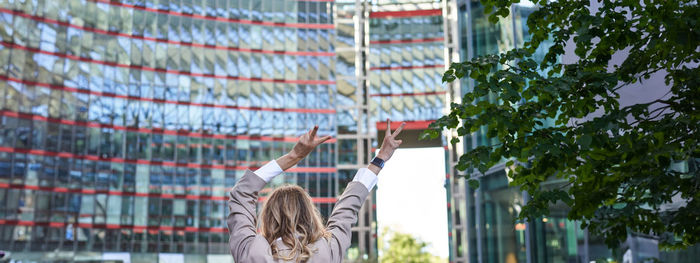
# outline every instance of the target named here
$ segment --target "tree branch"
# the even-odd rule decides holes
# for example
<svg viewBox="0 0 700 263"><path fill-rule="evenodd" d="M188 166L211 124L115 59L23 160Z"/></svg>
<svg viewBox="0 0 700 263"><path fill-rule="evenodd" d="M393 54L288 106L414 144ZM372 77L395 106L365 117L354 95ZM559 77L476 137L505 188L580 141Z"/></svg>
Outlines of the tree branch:
<svg viewBox="0 0 700 263"><path fill-rule="evenodd" d="M650 121L655 119L665 112L666 109L670 108L670 104L666 106L657 108L650 112L648 112L647 116L651 115L652 114L657 111L661 110L662 111L652 117L647 118L635 119L637 120L633 122L628 124L628 125L632 126L639 123L643 121Z"/></svg>

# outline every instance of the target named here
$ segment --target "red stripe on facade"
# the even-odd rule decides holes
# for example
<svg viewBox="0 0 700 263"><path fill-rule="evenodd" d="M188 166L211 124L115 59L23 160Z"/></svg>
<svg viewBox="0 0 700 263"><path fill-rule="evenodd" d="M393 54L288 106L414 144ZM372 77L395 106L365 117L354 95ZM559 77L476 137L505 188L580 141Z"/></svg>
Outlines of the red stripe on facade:
<svg viewBox="0 0 700 263"><path fill-rule="evenodd" d="M228 200L228 194L221 196L202 195L180 194L156 193L146 193L122 191L91 189L75 189L63 187L54 187L18 184L14 184L0 183L0 188L5 189L14 189L29 190L60 193L68 193L88 195L102 194L118 196L123 196L146 197L153 198L174 199L197 200L206 200L223 201ZM335 203L338 198L322 197L311 197L313 203ZM259 201L265 201L268 197L259 197Z"/></svg>
<svg viewBox="0 0 700 263"><path fill-rule="evenodd" d="M49 23L73 28L85 31L99 34L123 37L170 44L176 45L196 47L211 49L253 53L274 54L286 55L307 56L335 56L335 52L320 52L298 51L282 51L272 50L252 49L224 46L215 46L188 42L174 41L166 39L162 39L122 33L103 30L84 26L80 26L61 21L56 20L43 17L30 15L22 12L3 8L0 8L0 13L4 13L11 14L40 22Z"/></svg>
<svg viewBox="0 0 700 263"><path fill-rule="evenodd" d="M114 93L104 92L100 92L57 85L39 82L23 80L1 75L0 76L0 80L2 80L34 86L38 86L52 89L84 94L94 95L103 97L107 97L141 101L170 104L194 106L215 108L260 111L287 112L306 113L335 114L337 110L331 109L317 109L295 108L281 108L259 107L252 107L228 105L211 104L203 103L196 103L184 101L176 101L160 99L139 97L126 95L119 95Z"/></svg>
<svg viewBox="0 0 700 263"><path fill-rule="evenodd" d="M427 16L442 16L442 9L428 9L426 10L422 10L400 11L391 11L375 12L371 12L369 16L371 18L393 18L404 17Z"/></svg>
<svg viewBox="0 0 700 263"><path fill-rule="evenodd" d="M246 81L263 82L296 84L309 85L331 85L335 84L335 81L323 80L297 80L275 79L251 78L233 76L186 72L182 71L162 69L144 66L120 64L115 62L110 62L61 53L45 51L35 48L27 47L11 43L3 42L0 42L1 45L14 49L19 49L37 53L45 54L77 61L79 61L116 67L134 69L145 71L159 72L196 77L204 77L222 79L226 79Z"/></svg>
<svg viewBox="0 0 700 263"><path fill-rule="evenodd" d="M415 69L434 68L443 68L446 66L444 65L424 65L420 66L408 66L388 67L373 67L369 69L371 70L406 70Z"/></svg>
<svg viewBox="0 0 700 263"><path fill-rule="evenodd" d="M243 24L257 25L279 27L297 28L316 29L333 29L335 25L331 24L298 23L271 22L263 21L256 21L244 19L236 19L196 14L191 14L161 9L151 8L122 3L114 0L88 0L88 1L107 4L114 6L116 6L156 13L161 13L173 16L185 17L223 22Z"/></svg>
<svg viewBox="0 0 700 263"><path fill-rule="evenodd" d="M157 225L158 226L144 226L120 224L104 224L82 223L78 222L74 223L56 222L39 222L24 220L10 220L0 219L0 225L34 226L40 226L56 228L66 228L69 224L79 228L100 229L130 229L136 231L174 231L197 232L224 233L228 232L227 228L219 227L181 227Z"/></svg>
<svg viewBox="0 0 700 263"><path fill-rule="evenodd" d="M444 41L444 38L440 37L441 38L434 38L414 39L410 39L390 40L384 40L370 41L370 44L396 44L415 43L436 42L440 42Z"/></svg>
<svg viewBox="0 0 700 263"><path fill-rule="evenodd" d="M433 92L426 92L406 93L401 93L381 94L370 94L371 97L392 97L411 96L418 96L437 95L443 95L447 93L444 91L435 91Z"/></svg>
<svg viewBox="0 0 700 263"><path fill-rule="evenodd" d="M218 164L181 163L177 163L172 161L156 161L141 159L128 159L116 157L103 157L95 155L82 155L65 152L56 152L37 149L24 149L8 147L0 147L0 152L28 154L34 155L55 157L85 160L109 162L114 163L123 163L149 165L175 167L183 167L199 169L212 169L235 170L240 170L255 169L259 167L247 166L237 166ZM323 173L333 173L337 172L337 168L331 167L293 167L285 171L290 172Z"/></svg>
<svg viewBox="0 0 700 263"><path fill-rule="evenodd" d="M118 196L132 196L139 197L162 198L184 199L189 200L214 200L218 201L227 200L227 196L211 196L201 195L179 194L155 193L146 193L122 191L91 189L74 189L62 187L53 187L18 184L12 184L0 183L0 188L9 189L14 189L31 190L48 192L65 193L83 194L87 195L102 194Z"/></svg>
<svg viewBox="0 0 700 263"><path fill-rule="evenodd" d="M68 125L85 127L102 128L110 128L116 130L121 130L130 132L162 134L201 138L229 139L234 140L268 141L296 142L299 139L295 137L278 137L249 135L237 135L215 134L197 132L193 132L182 130L169 130L157 128L145 128L131 127L109 124L105 124L94 122L69 120L60 118L45 117L40 115L16 112L4 110L0 110L0 116L19 118ZM333 138L323 143L335 143L337 139Z"/></svg>
<svg viewBox="0 0 700 263"><path fill-rule="evenodd" d="M406 130L423 130L428 128L428 126L435 120L429 120L425 121L405 121L406 124L405 125L403 129ZM376 122L377 131L378 130L386 130L387 128L387 123L385 122ZM397 121L395 122L390 122L391 130L394 130L400 127L401 123L405 122Z"/></svg>

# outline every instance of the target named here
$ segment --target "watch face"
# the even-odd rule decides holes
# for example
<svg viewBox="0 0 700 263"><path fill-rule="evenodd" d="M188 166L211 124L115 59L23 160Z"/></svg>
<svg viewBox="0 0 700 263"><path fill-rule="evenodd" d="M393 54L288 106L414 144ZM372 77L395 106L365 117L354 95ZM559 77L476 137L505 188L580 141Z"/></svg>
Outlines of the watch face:
<svg viewBox="0 0 700 263"><path fill-rule="evenodd" d="M374 158L373 159L371 163L381 168L383 168L384 164L384 161L381 159L376 157Z"/></svg>

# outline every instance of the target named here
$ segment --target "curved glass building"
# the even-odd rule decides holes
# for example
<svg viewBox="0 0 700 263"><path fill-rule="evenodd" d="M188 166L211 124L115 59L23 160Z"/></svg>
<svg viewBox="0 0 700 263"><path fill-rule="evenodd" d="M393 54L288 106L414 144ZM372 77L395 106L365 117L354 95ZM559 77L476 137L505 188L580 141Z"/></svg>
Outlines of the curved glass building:
<svg viewBox="0 0 700 263"><path fill-rule="evenodd" d="M27 261L122 260L126 262L230 262L225 223L227 191L246 169L256 167L290 149L298 136L315 124L319 124L321 135L336 135L336 92L333 1L165 0L142 1L74 0L46 1L0 1L0 175L0 249L12 252L12 258ZM300 165L274 181L269 187L284 183L296 183L306 188L323 214L329 215L339 189L335 140L322 145Z"/></svg>

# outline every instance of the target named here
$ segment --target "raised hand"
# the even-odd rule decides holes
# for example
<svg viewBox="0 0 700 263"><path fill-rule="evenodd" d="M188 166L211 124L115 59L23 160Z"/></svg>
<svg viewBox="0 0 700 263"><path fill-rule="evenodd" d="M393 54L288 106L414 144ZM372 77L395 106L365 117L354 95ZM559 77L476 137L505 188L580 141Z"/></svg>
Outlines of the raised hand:
<svg viewBox="0 0 700 263"><path fill-rule="evenodd" d="M397 140L396 138L400 133L405 125L405 122L401 123L401 124L392 134L391 130L390 121L387 117L387 127L384 139L381 146L377 157L387 162L392 156L394 152L401 144L403 140Z"/></svg>
<svg viewBox="0 0 700 263"><path fill-rule="evenodd" d="M317 129L318 131L318 126L314 126L311 130L299 137L299 139L296 144L290 152L290 154L294 157L302 159L312 152L315 147L326 141L331 138L331 136L327 136L319 138L320 137L316 137Z"/></svg>
<svg viewBox="0 0 700 263"><path fill-rule="evenodd" d="M277 159L278 164L284 171L291 167L295 165L309 154L319 145L327 140L331 139L331 136L317 137L316 134L318 130L318 126L314 126L314 128L309 131L301 136L299 138L297 142L291 151L287 154Z"/></svg>

